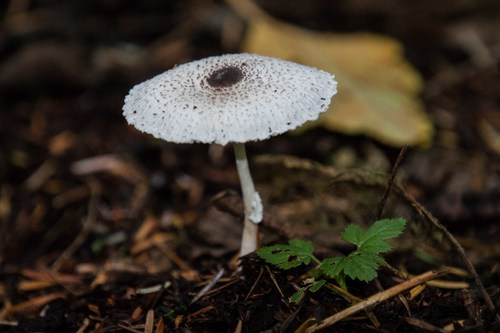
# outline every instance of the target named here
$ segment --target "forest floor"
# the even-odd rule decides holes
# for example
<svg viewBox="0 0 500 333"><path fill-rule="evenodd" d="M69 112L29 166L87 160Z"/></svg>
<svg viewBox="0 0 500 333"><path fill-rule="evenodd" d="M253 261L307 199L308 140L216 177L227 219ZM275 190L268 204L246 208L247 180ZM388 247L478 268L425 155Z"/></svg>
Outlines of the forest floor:
<svg viewBox="0 0 500 333"><path fill-rule="evenodd" d="M308 29L341 33L370 32L387 35L402 43L407 58L424 79L421 98L435 129L432 143L426 147L411 147L403 154L398 146L384 144L366 135L349 135L315 127L298 135L285 134L247 146L257 187L264 201L265 215L261 229L263 245L284 244L295 237L313 242L316 256L321 259L349 253L353 249L339 238L346 225L353 222L366 228L379 217L405 217L408 222L404 234L391 242L393 249L384 256L387 264L380 267L377 278L369 283L347 279L348 292L338 288L334 279L317 292L309 292L296 304L288 299L309 277L306 266L284 271L263 261L254 253L238 260L243 208L232 149L215 145L165 143L127 125L121 111L124 97L134 84L183 62L207 56L239 51L244 28L235 37L231 27L246 24L224 1L84 1L3 1L0 35L0 332L500 332L500 70L500 8L497 1L419 1L414 3L391 0L335 2L326 0L261 2L261 8L274 17ZM375 302L380 292L395 291L386 300ZM388 186L391 173L398 181Z"/></svg>

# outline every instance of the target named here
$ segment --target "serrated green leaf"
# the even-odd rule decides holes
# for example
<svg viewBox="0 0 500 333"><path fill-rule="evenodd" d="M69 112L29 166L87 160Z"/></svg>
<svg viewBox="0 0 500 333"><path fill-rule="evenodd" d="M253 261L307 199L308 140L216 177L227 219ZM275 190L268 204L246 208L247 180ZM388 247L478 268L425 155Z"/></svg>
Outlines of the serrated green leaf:
<svg viewBox="0 0 500 333"><path fill-rule="evenodd" d="M401 218L396 218L392 219L384 219L376 221L366 232L363 232L358 225L351 224L346 227L342 235L342 239L355 245L358 246L358 250L362 252L378 253L390 251L391 247L392 246L383 240L399 236L402 232L406 223L405 219Z"/></svg>
<svg viewBox="0 0 500 333"><path fill-rule="evenodd" d="M320 268L323 273L328 276L332 278L334 278L340 274L342 272L344 263L345 257L335 256L337 257L328 258L322 261L320 265Z"/></svg>
<svg viewBox="0 0 500 333"><path fill-rule="evenodd" d="M289 244L291 248L291 252L300 260L305 264L309 264L312 258L314 249L313 243L309 241L306 241L297 239L293 239L289 241Z"/></svg>
<svg viewBox="0 0 500 333"><path fill-rule="evenodd" d="M312 243L310 241L306 241L295 239L288 241L288 245L281 244L264 247L257 251L257 253L263 260L280 268L285 270L299 266L303 264L308 265L312 258L314 248Z"/></svg>
<svg viewBox="0 0 500 333"><path fill-rule="evenodd" d="M403 232L406 221L402 218L396 218L392 219L384 219L376 221L366 232L361 238L358 250L361 252L380 253L388 251L393 247L384 240L391 238L397 237Z"/></svg>
<svg viewBox="0 0 500 333"><path fill-rule="evenodd" d="M282 269L288 269L302 265L301 262L295 261L289 261L290 255L287 251L286 245L274 245L272 246L264 247L258 250L257 253L261 258L267 262L276 266Z"/></svg>
<svg viewBox="0 0 500 333"><path fill-rule="evenodd" d="M347 225L342 234L341 237L343 240L358 246L362 240L363 234L363 232L359 226L354 224L350 224L348 225Z"/></svg>
<svg viewBox="0 0 500 333"><path fill-rule="evenodd" d="M375 236L370 238L369 238L362 242L358 249L361 252L377 254L389 251L392 248L390 244L386 242L382 239Z"/></svg>
<svg viewBox="0 0 500 333"><path fill-rule="evenodd" d="M290 302L298 302L307 290L314 292L318 290L327 282L319 278L323 274L336 280L342 288L346 288L345 277L356 279L367 282L373 280L377 275L377 269L385 260L378 254L387 251L392 247L384 240L398 236L403 232L406 221L402 218L378 220L364 233L359 226L352 224L347 226L342 235L342 239L357 246L357 250L345 257L339 256L325 259L321 262L313 256L314 248L312 242L295 239L290 240L287 245L275 245L262 248L256 252L263 260L282 269L289 269L303 264L307 265L313 260L320 265L309 273L317 280L302 288L291 296Z"/></svg>
<svg viewBox="0 0 500 333"><path fill-rule="evenodd" d="M364 253L356 251L352 253L347 257L345 259L343 265L343 272L352 279L356 279L367 282L373 280L377 275L377 270L378 266L384 262L383 258L375 254L371 253Z"/></svg>
<svg viewBox="0 0 500 333"><path fill-rule="evenodd" d="M369 228L365 234L365 237L368 238L375 236L385 239L398 237L403 231L406 223L406 220L403 218L392 218L388 219L384 219L378 220Z"/></svg>

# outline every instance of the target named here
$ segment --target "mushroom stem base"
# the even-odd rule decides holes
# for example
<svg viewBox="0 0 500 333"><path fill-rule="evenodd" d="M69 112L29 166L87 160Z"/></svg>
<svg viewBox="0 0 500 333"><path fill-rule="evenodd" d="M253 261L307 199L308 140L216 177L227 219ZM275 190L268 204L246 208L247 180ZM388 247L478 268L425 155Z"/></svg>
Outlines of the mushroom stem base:
<svg viewBox="0 0 500 333"><path fill-rule="evenodd" d="M256 191L250 172L244 144L242 143L234 143L233 145L236 159L236 163L241 185L244 204L245 215L240 252L240 256L243 256L256 250L258 246L258 223L262 222L263 209L260 197Z"/></svg>

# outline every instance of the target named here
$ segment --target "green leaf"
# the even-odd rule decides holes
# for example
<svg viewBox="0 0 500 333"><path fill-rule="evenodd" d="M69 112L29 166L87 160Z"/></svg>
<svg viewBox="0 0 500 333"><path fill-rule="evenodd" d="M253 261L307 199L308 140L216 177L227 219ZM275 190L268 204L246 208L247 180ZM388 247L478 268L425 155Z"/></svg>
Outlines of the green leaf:
<svg viewBox="0 0 500 333"><path fill-rule="evenodd" d="M404 229L406 222L405 218L392 218L388 219L382 219L375 222L369 229L366 233L365 237L369 238L376 235L384 238L385 239L398 237Z"/></svg>
<svg viewBox="0 0 500 333"><path fill-rule="evenodd" d="M372 253L364 253L359 251L355 251L346 257L337 257L325 259L321 264L320 267L324 273L326 275L337 280L345 275L352 279L357 279L363 281L370 281L377 276L376 268L384 262L383 258L376 254Z"/></svg>
<svg viewBox="0 0 500 333"><path fill-rule="evenodd" d="M262 248L256 252L263 260L280 268L285 270L299 266L303 264L309 264L313 256L313 252L314 248L312 242L295 239L288 241L288 245L275 245Z"/></svg>
<svg viewBox="0 0 500 333"><path fill-rule="evenodd" d="M346 289L345 277L356 279L367 282L377 277L377 269L385 260L378 254L390 250L391 246L385 240L399 236L403 232L406 222L403 218L377 220L365 233L359 226L352 224L347 226L342 235L342 239L357 246L357 250L345 257L338 256L326 259L321 262L313 255L313 244L309 241L294 239L290 240L287 245L275 245L262 248L256 252L263 260L282 269L289 269L303 264L307 265L313 260L320 264L309 273L316 281L302 288L291 296L290 300L297 303L307 290L314 292L320 289L327 282L319 277L323 274L336 280L342 288Z"/></svg>
<svg viewBox="0 0 500 333"><path fill-rule="evenodd" d="M289 302L294 303L298 303L303 297L306 291L306 288L302 288L297 291L289 298Z"/></svg>
<svg viewBox="0 0 500 333"><path fill-rule="evenodd" d="M352 279L356 279L367 282L373 280L377 275L377 271L378 266L384 262L383 258L376 254L370 253L364 253L357 251L352 253L343 260L343 271L346 275Z"/></svg>
<svg viewBox="0 0 500 333"><path fill-rule="evenodd" d="M322 279L320 280L314 281L309 287L308 285L308 290L312 291L310 292L315 292L319 290L326 282L326 280Z"/></svg>
<svg viewBox="0 0 500 333"><path fill-rule="evenodd" d="M335 280L342 289L346 290L348 289L347 286L345 279L345 275L342 271L340 274L335 277Z"/></svg>
<svg viewBox="0 0 500 333"><path fill-rule="evenodd" d="M342 235L342 239L358 246L358 251L363 252L373 253L375 254L389 251L392 247L384 240L398 236L403 232L406 222L404 218L395 218L393 219L384 219L376 221L365 233L356 225L351 224L346 227Z"/></svg>
<svg viewBox="0 0 500 333"><path fill-rule="evenodd" d="M348 225L347 225L341 237L343 240L353 244L359 246L362 240L363 236L363 232L359 226L354 224L350 224Z"/></svg>
<svg viewBox="0 0 500 333"><path fill-rule="evenodd" d="M322 261L320 265L320 268L324 274L332 278L334 278L340 274L342 272L344 264L345 257L335 256L337 257L328 258Z"/></svg>
<svg viewBox="0 0 500 333"><path fill-rule="evenodd" d="M318 280L316 280L313 282L301 288L292 295L289 299L289 301L293 303L297 303L301 300L307 290L308 291L315 292L319 290L326 282L326 280L322 279Z"/></svg>
<svg viewBox="0 0 500 333"><path fill-rule="evenodd" d="M359 251L375 253L388 252L391 248L390 244L386 243L384 240L397 237L403 232L406 223L405 219L401 218L395 218L393 219L384 219L376 221L366 232L359 247Z"/></svg>

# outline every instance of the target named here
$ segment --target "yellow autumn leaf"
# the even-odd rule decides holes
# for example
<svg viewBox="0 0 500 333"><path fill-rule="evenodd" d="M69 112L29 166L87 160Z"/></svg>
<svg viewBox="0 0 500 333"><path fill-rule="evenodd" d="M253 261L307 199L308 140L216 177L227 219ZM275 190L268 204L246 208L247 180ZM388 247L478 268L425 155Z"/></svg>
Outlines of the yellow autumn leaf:
<svg viewBox="0 0 500 333"><path fill-rule="evenodd" d="M432 139L433 129L431 121L426 114L419 98L422 82L420 76L404 58L401 45L393 39L379 35L363 33L345 34L322 33L310 31L269 18L254 17L249 16L248 29L243 45L243 51L286 59L322 69L335 74L338 82L338 94L334 97L330 110L321 116L319 120L307 126L319 125L331 130L349 134L361 134L366 135L392 146L412 145L428 145Z"/></svg>

